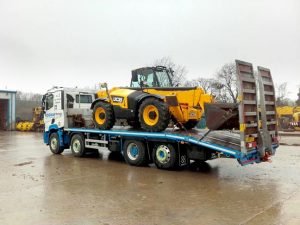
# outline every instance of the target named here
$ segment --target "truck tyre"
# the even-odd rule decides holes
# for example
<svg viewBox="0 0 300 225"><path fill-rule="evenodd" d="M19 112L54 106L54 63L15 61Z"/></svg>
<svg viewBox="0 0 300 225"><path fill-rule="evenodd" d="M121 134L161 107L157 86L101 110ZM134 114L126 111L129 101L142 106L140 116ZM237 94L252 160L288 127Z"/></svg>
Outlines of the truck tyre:
<svg viewBox="0 0 300 225"><path fill-rule="evenodd" d="M144 143L140 141L130 140L126 140L124 144L123 155L126 162L131 165L137 166L141 166L146 164L147 162L147 152Z"/></svg>
<svg viewBox="0 0 300 225"><path fill-rule="evenodd" d="M174 169L178 167L178 156L176 150L173 145L169 144L160 144L156 146L155 147L152 153L152 157L155 164L159 169Z"/></svg>
<svg viewBox="0 0 300 225"><path fill-rule="evenodd" d="M84 156L84 155L86 151L85 146L84 139L83 135L79 134L75 134L75 136L74 134L71 140L71 148L72 154L76 157L80 157Z"/></svg>
<svg viewBox="0 0 300 225"><path fill-rule="evenodd" d="M114 125L115 121L114 114L112 106L108 103L107 102L99 101L100 102L96 103L93 109L93 119L95 124L97 128L103 130L107 130L111 129Z"/></svg>
<svg viewBox="0 0 300 225"><path fill-rule="evenodd" d="M57 133L55 132L53 133L51 133L49 141L49 145L50 149L53 154L60 154L64 151L63 147L60 146L59 142L59 138Z"/></svg>
<svg viewBox="0 0 300 225"><path fill-rule="evenodd" d="M150 97L152 98L148 98L143 101L139 108L139 119L141 126L141 128L145 130L146 131L153 132L157 132L165 130L167 127L170 119L170 115L168 107L168 105L162 101L158 99L154 98Z"/></svg>
<svg viewBox="0 0 300 225"><path fill-rule="evenodd" d="M188 120L187 122L183 124L184 128L188 130L193 128L197 125L199 121L195 120Z"/></svg>

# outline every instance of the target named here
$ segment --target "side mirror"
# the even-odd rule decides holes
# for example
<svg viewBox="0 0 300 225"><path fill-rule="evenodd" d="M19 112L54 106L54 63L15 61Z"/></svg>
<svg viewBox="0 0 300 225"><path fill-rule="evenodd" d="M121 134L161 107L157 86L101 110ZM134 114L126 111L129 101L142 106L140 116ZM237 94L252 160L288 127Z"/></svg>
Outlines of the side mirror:
<svg viewBox="0 0 300 225"><path fill-rule="evenodd" d="M148 86L147 85L147 81L140 81L140 83L139 83L141 88Z"/></svg>

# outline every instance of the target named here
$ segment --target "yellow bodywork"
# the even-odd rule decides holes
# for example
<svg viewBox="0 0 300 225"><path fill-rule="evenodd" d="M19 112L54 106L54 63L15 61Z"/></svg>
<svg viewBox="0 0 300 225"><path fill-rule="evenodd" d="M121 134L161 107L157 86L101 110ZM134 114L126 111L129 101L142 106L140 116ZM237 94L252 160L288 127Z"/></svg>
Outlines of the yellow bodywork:
<svg viewBox="0 0 300 225"><path fill-rule="evenodd" d="M200 120L204 112L204 104L213 102L213 97L205 93L200 87L198 87L191 89L187 89L185 90L180 88L171 90L157 88L144 88L142 92L146 92L150 94L159 95L164 97L163 101L167 102L168 97L176 97L178 104L174 105L169 104L169 111L172 116L180 123L185 123L190 120ZM127 96L137 91L138 90L132 89L120 88L116 87L107 91L103 90L98 91L97 94L98 98L105 99L113 105L117 105L124 109L128 109L128 101ZM125 98L122 102L118 102L111 100L116 96ZM152 121L148 121L149 123Z"/></svg>
<svg viewBox="0 0 300 225"><path fill-rule="evenodd" d="M297 112L293 114L293 120L294 122L298 122L299 125L300 119L300 112ZM296 127L298 126L294 127L295 130L300 131L300 127Z"/></svg>
<svg viewBox="0 0 300 225"><path fill-rule="evenodd" d="M29 121L25 121L23 122L18 122L16 126L16 129L20 131L31 131L33 127L34 123Z"/></svg>
<svg viewBox="0 0 300 225"><path fill-rule="evenodd" d="M276 106L277 117L279 121L282 117L286 117L289 118L290 122L300 122L300 106L295 106L297 107L291 106L278 106L277 108ZM294 129L298 131L300 131L300 127L294 126Z"/></svg>
<svg viewBox="0 0 300 225"><path fill-rule="evenodd" d="M31 121L22 121L17 123L16 125L16 129L20 131L33 131L37 129L38 130L42 130L44 123L43 119L41 119L41 115L43 112L43 111L42 107L37 107L33 108L33 120Z"/></svg>

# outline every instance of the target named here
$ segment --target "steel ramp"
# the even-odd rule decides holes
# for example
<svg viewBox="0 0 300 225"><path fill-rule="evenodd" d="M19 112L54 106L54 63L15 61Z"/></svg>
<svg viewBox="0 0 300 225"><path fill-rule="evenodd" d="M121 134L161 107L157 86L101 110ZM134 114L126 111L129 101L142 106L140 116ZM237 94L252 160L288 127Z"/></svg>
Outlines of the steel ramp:
<svg viewBox="0 0 300 225"><path fill-rule="evenodd" d="M258 77L260 97L260 107L261 129L261 141L262 141L261 145L263 146L261 154L265 155L267 151L269 155L273 154L272 148L272 144L278 144L278 133L276 113L276 106L275 89L273 81L270 70L266 68L258 66Z"/></svg>
<svg viewBox="0 0 300 225"><path fill-rule="evenodd" d="M256 148L258 141L259 128L257 96L257 90L253 67L251 63L246 62L238 60L236 60L237 78L238 83L239 99L239 119L240 127L241 151L246 154L248 152L253 150L253 148Z"/></svg>

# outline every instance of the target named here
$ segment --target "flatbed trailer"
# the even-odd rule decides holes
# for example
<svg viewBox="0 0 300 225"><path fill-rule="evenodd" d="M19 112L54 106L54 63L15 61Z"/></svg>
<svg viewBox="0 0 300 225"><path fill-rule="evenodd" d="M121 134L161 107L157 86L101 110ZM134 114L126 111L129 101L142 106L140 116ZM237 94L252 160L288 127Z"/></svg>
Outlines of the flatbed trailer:
<svg viewBox="0 0 300 225"><path fill-rule="evenodd" d="M50 145L50 148L55 154L57 150L60 152L70 147L74 155L80 157L89 151L93 150L97 151L106 148L112 151L122 153L127 163L138 166L154 162L158 168L169 169L188 165L192 160L201 161L216 159L222 157L237 159L240 165L245 165L253 163L259 163L264 160L260 156L260 151L255 147L246 153L241 152L240 133L231 131L213 131L209 132L206 130L194 129L186 131L178 129L168 129L163 132L145 132L141 130L134 130L128 127L115 127L111 130L104 130L80 128L74 128L58 129L54 125L52 130L56 130L58 136L59 144L51 143L51 135L48 131L44 133L44 142ZM272 155L274 154L278 145L273 143L272 148ZM58 145L58 150L54 147Z"/></svg>

